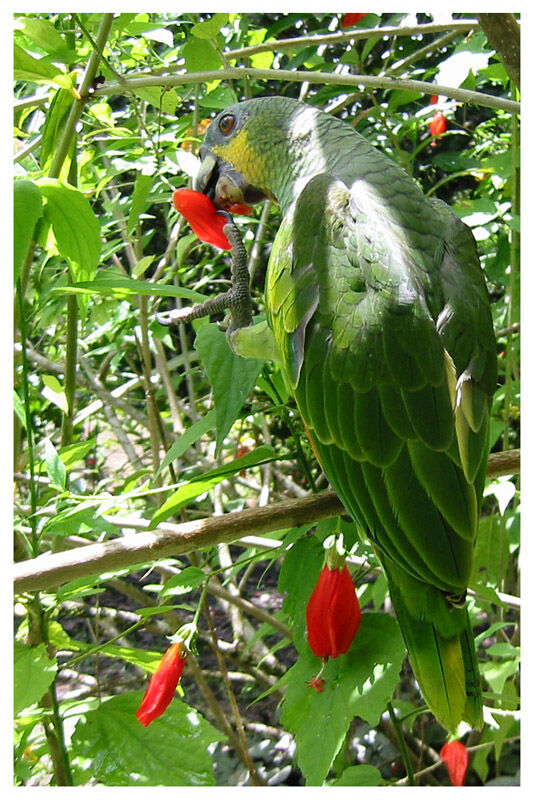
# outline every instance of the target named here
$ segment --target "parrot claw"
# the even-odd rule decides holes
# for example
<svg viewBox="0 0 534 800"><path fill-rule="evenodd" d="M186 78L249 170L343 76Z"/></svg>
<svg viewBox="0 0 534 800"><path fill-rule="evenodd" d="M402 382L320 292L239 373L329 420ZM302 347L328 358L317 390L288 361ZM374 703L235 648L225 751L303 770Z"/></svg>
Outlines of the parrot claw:
<svg viewBox="0 0 534 800"><path fill-rule="evenodd" d="M247 254L240 234L232 219L231 215L226 212L217 212L225 215L228 221L222 228L232 247L231 251L232 259L232 286L227 292L206 300L193 306L176 309L160 314L156 314L156 321L166 327L185 323L214 314L223 312L228 309L230 313L223 324L227 329L227 336L231 342L230 336L236 331L253 324L252 311L252 299L250 293Z"/></svg>

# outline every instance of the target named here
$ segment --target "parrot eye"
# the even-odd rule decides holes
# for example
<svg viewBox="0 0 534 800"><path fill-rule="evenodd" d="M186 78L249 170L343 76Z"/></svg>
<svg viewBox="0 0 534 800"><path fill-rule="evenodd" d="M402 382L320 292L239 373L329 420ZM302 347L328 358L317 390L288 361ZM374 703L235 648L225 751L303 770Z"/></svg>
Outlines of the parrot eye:
<svg viewBox="0 0 534 800"><path fill-rule="evenodd" d="M226 114L219 120L219 128L221 132L225 135L229 134L233 130L235 123L235 117L231 114Z"/></svg>

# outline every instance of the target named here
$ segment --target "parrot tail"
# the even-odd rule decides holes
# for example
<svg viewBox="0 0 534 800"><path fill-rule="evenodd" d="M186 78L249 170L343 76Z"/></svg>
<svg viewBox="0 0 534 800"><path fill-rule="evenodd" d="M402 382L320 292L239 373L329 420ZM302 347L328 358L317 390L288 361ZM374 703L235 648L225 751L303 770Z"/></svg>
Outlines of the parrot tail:
<svg viewBox="0 0 534 800"><path fill-rule="evenodd" d="M438 607L446 603L442 595L434 607L433 619L426 619L423 611L420 616L413 616L413 608L409 609L396 579L399 568L386 558L380 556L388 579L391 597L402 634L405 641L413 671L425 700L437 720L449 731L455 732L462 719L475 728L480 729L483 725L481 684L474 640L470 622L466 607L450 608L444 612L450 616L442 625L435 612L443 613ZM412 585L411 601L416 597L416 581L411 577ZM428 595L426 591L421 597L421 609L427 605Z"/></svg>

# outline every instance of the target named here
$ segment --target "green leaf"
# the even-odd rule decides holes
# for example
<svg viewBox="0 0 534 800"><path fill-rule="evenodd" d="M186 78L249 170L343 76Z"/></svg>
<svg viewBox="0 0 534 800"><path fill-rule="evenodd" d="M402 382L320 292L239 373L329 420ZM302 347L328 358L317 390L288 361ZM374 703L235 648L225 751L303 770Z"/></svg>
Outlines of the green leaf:
<svg viewBox="0 0 534 800"><path fill-rule="evenodd" d="M73 264L83 273L83 277L92 277L99 263L101 246L100 235L100 226L89 202L79 190L64 182L53 179L41 179L38 183L40 189L46 200L45 215L52 226L60 253Z"/></svg>
<svg viewBox="0 0 534 800"><path fill-rule="evenodd" d="M191 38L184 47L182 52L185 60L186 68L188 72L197 72L217 70L223 66L223 62L221 57L210 41Z"/></svg>
<svg viewBox="0 0 534 800"><path fill-rule="evenodd" d="M55 292L65 293L94 294L107 296L136 295L167 297L181 297L196 302L205 300L204 296L199 293L184 287L178 287L141 281L115 275L105 275L92 281L79 281L71 286L54 288Z"/></svg>
<svg viewBox="0 0 534 800"><path fill-rule="evenodd" d="M43 129L39 160L43 173L48 172L54 158L68 117L72 107L73 101L71 93L65 89L59 89L55 94L48 109ZM68 153L61 170L61 177L67 177L76 146L76 138L72 137Z"/></svg>
<svg viewBox="0 0 534 800"><path fill-rule="evenodd" d="M290 670L290 678L280 720L295 737L297 748L297 762L309 785L322 785L343 742L352 719L357 715L375 727L391 698L396 687L406 648L394 618L381 614L364 612L360 628L348 653L326 663L322 676L325 681L324 690L320 694L305 684L320 670L321 662L309 649L301 654L297 662Z"/></svg>
<svg viewBox="0 0 534 800"><path fill-rule="evenodd" d="M189 502L212 488L230 475L251 467L274 460L274 450L267 446L260 446L253 451L197 478L183 485L167 499L165 503L156 511L152 518L149 529L154 529L157 525L182 508Z"/></svg>
<svg viewBox="0 0 534 800"><path fill-rule="evenodd" d="M191 33L197 38L205 40L215 40L221 28L228 22L229 16L227 13L215 13L211 19L194 24L191 29Z"/></svg>
<svg viewBox="0 0 534 800"><path fill-rule="evenodd" d="M46 438L44 440L44 456L47 473L52 483L56 488L65 489L66 485L66 469L50 439Z"/></svg>
<svg viewBox="0 0 534 800"><path fill-rule="evenodd" d="M43 643L35 647L31 647L15 639L14 646L14 715L18 714L24 709L40 701L50 685L57 671L57 662L48 655L46 645Z"/></svg>
<svg viewBox="0 0 534 800"><path fill-rule="evenodd" d="M70 467L74 464L84 459L86 455L94 450L95 446L95 439L91 437L91 439L62 447L58 454L61 460L66 467Z"/></svg>
<svg viewBox="0 0 534 800"><path fill-rule="evenodd" d="M216 452L218 453L226 436L237 418L246 399L249 395L263 366L263 361L237 357L230 348L225 335L215 323L200 327L195 340L195 347L204 364L208 377L213 388L217 425Z"/></svg>
<svg viewBox="0 0 534 800"><path fill-rule="evenodd" d="M283 609L290 620L296 648L300 652L309 650L305 636L306 627L305 618L305 608L308 600L314 588L324 561L324 549L317 538L308 536L297 540L285 554L279 574L278 589L281 594L287 593L283 603Z"/></svg>
<svg viewBox="0 0 534 800"><path fill-rule="evenodd" d="M202 585L206 580L206 574L200 569L196 567L185 567L178 575L174 575L166 581L159 596L179 594L178 595L186 594Z"/></svg>
<svg viewBox="0 0 534 800"><path fill-rule="evenodd" d="M381 784L382 778L380 771L376 767L366 764L349 767L345 769L339 778L334 782L333 786L377 786Z"/></svg>
<svg viewBox="0 0 534 800"><path fill-rule="evenodd" d="M77 725L73 735L73 746L77 755L90 761L93 777L99 782L109 786L215 786L211 754L206 750L210 744L224 739L221 733L214 728L193 708L175 698L162 716L145 728L136 720L135 713L142 699L142 691L116 696L104 701L97 710L89 711Z"/></svg>
<svg viewBox="0 0 534 800"><path fill-rule="evenodd" d="M155 256L145 256L140 259L136 263L132 270L132 275L135 279L139 279L146 271L150 266L154 260Z"/></svg>
<svg viewBox="0 0 534 800"><path fill-rule="evenodd" d="M68 402L63 388L57 377L54 375L43 375L42 377L43 383L45 387L42 392L43 396L58 407L65 413L68 413Z"/></svg>
<svg viewBox="0 0 534 800"><path fill-rule="evenodd" d="M16 19L15 24L16 30L20 31L41 49L51 54L68 49L66 43L63 37L56 29L52 23L44 19L33 17L25 17Z"/></svg>
<svg viewBox="0 0 534 800"><path fill-rule="evenodd" d="M13 390L13 404L14 411L22 426L26 429L26 420L24 404L17 393L17 391Z"/></svg>
<svg viewBox="0 0 534 800"><path fill-rule="evenodd" d="M216 423L215 410L212 409L196 422L188 427L185 431L170 447L163 460L158 471L158 475L164 469L173 461L180 458L201 436L215 427Z"/></svg>
<svg viewBox="0 0 534 800"><path fill-rule="evenodd" d="M163 114L175 115L178 104L181 102L174 88L142 87L138 87L132 90L135 95L152 105L157 110L161 110Z"/></svg>
<svg viewBox="0 0 534 800"><path fill-rule="evenodd" d="M17 81L27 81L44 85L54 84L69 90L74 97L76 97L72 76L63 72L50 61L45 58L37 59L32 56L22 48L15 44L14 47L14 79Z"/></svg>
<svg viewBox="0 0 534 800"><path fill-rule="evenodd" d="M206 108L221 110L237 102L237 96L233 90L229 87L224 86L220 86L199 99L199 105Z"/></svg>
<svg viewBox="0 0 534 800"><path fill-rule="evenodd" d="M31 180L15 180L14 185L14 200L13 211L14 233L13 253L14 265L14 283L18 280L25 257L26 258L37 220L42 216L43 211L41 194L38 188Z"/></svg>
<svg viewBox="0 0 534 800"><path fill-rule="evenodd" d="M145 210L146 202L154 181L154 175L148 175L141 172L138 172L130 202L130 209L128 217L127 230L127 234L130 235L134 229L138 221L140 214Z"/></svg>

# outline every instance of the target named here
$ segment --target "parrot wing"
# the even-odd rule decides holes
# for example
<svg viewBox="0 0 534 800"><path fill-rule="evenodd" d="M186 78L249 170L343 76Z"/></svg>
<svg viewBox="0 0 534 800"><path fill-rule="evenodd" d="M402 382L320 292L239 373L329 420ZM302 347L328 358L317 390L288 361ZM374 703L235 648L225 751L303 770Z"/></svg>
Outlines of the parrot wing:
<svg viewBox="0 0 534 800"><path fill-rule="evenodd" d="M441 723L453 731L462 718L477 726L481 721L481 700L476 654L466 609L461 605L470 575L487 454L487 429L491 389L491 337L480 324L479 337L461 336L471 320L470 293L479 293L478 307L486 309L485 287L480 285L476 259L472 271L478 273L473 290L467 275L459 292L454 279L470 240L463 240L449 211L405 195L396 204L382 198L362 180L350 186L323 173L311 179L286 214L273 246L266 282L267 313L282 360L283 369L327 477L354 518L365 529L383 565L398 618L423 695ZM433 226L416 224L422 213L434 214L442 229L450 227L458 241L452 248Z"/></svg>

